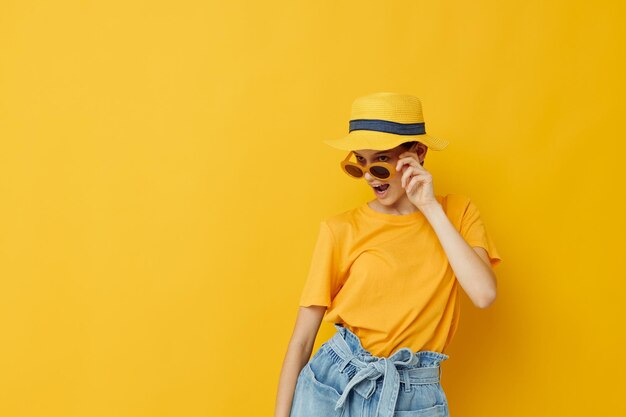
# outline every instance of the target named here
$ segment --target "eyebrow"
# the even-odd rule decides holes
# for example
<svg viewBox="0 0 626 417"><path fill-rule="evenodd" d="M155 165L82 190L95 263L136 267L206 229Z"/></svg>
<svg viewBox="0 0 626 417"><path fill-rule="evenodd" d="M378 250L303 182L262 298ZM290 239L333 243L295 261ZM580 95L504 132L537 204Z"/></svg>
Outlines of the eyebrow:
<svg viewBox="0 0 626 417"><path fill-rule="evenodd" d="M374 155L377 155L385 153L389 153L391 151L387 150L385 150L378 152L374 153ZM357 152L353 151L356 155L363 156Z"/></svg>

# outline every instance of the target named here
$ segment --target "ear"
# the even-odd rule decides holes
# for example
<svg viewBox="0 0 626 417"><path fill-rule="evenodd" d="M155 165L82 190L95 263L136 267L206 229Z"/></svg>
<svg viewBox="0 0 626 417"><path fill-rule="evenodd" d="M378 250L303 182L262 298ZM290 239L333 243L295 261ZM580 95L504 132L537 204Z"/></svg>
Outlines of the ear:
<svg viewBox="0 0 626 417"><path fill-rule="evenodd" d="M420 142L419 141L416 151L418 155L418 159L421 161L422 165L428 150L428 147Z"/></svg>

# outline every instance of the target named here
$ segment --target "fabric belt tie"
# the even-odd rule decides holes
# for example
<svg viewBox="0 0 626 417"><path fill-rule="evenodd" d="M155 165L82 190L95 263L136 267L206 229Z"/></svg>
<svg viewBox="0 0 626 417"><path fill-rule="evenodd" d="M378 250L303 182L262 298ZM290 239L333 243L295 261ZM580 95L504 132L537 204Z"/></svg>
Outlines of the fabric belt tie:
<svg viewBox="0 0 626 417"><path fill-rule="evenodd" d="M380 399L377 406L376 417L393 417L395 407L399 393L401 376L399 372L403 372L405 383L410 381L409 377L413 374L421 383L433 383L439 381L440 369L436 367L428 367L404 369L399 371L395 365L408 365L415 362L415 353L407 347L402 348L389 357L380 357L377 361L365 362L361 361L354 355L343 338L332 338L327 342L344 361L340 368L340 372L344 372L343 370L348 363L353 363L359 370L350 380L335 405L335 410L342 407L352 389L367 400L375 392L377 379L383 376L383 384ZM408 352L407 359L401 359L404 351Z"/></svg>

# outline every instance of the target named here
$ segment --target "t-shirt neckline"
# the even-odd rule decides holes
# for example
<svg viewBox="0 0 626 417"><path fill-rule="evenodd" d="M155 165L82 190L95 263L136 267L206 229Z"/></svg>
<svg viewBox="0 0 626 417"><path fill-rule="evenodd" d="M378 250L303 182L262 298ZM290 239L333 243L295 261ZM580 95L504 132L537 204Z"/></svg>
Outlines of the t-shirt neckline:
<svg viewBox="0 0 626 417"><path fill-rule="evenodd" d="M399 215L387 213L380 212L373 209L368 205L368 202L366 202L361 205L361 209L364 214L369 217L375 218L389 223L402 224L411 223L423 218L423 213L417 208L416 211L406 214Z"/></svg>

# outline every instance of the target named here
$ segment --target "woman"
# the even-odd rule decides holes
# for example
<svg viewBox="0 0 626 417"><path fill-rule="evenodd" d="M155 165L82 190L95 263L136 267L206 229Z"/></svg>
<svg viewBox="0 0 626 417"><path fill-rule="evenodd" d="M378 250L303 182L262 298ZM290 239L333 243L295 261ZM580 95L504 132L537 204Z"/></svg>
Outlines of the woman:
<svg viewBox="0 0 626 417"><path fill-rule="evenodd" d="M466 196L454 194L434 195L432 175L422 166L428 149L443 150L449 142L426 134L420 100L414 96L392 93L375 93L355 99L352 108L349 133L345 138L323 141L338 149L350 151L340 165L349 176L365 179L374 191L376 198L355 208L322 220L309 272L300 300L299 312L280 376L275 417L449 416L448 402L440 382L442 362L450 357L445 352L457 328L460 304L458 289L459 284L478 308L487 308L496 298L496 278L492 268L502 260L481 219L476 205ZM334 324L337 332L309 359L322 318ZM357 162L349 161L353 154Z"/></svg>

